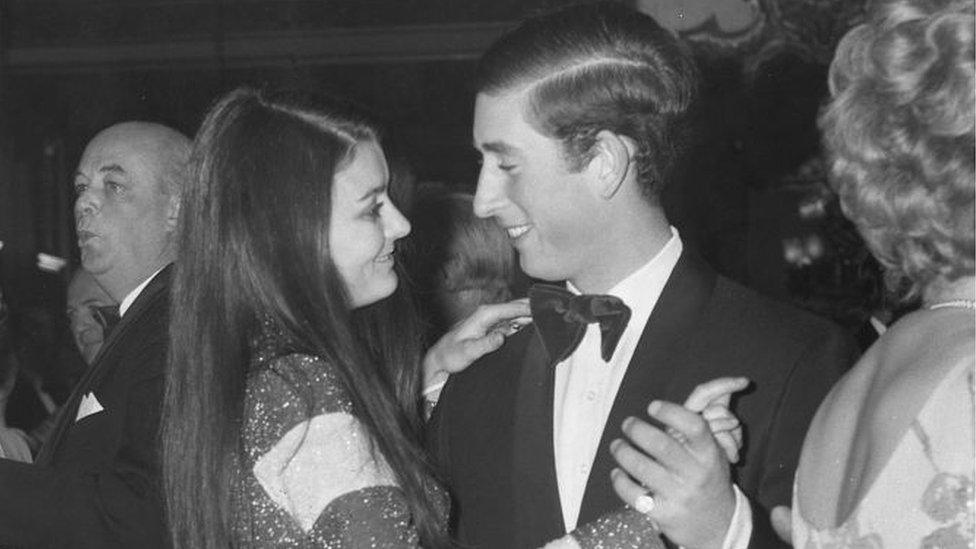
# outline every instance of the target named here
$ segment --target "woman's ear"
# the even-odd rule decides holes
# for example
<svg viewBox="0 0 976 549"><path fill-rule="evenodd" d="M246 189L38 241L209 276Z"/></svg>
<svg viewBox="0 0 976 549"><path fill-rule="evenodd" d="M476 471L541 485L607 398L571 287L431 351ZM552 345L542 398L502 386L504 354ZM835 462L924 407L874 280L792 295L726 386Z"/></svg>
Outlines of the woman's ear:
<svg viewBox="0 0 976 549"><path fill-rule="evenodd" d="M636 146L632 139L612 132L608 130L601 130L597 135L592 150L594 154L590 162L589 169L593 171L593 181L596 186L595 191L601 198L610 199L619 191L631 175L631 169L634 164L633 159L636 150Z"/></svg>

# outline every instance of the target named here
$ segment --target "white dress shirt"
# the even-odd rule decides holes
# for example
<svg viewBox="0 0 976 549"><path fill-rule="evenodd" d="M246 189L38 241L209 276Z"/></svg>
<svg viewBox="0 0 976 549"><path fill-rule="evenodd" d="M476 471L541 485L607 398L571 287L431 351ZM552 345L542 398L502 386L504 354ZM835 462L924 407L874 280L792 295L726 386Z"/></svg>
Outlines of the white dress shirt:
<svg viewBox="0 0 976 549"><path fill-rule="evenodd" d="M639 340L650 316L683 250L683 245L677 230L671 226L672 236L662 249L650 260L606 292L621 299L631 310L631 317L608 363L602 359L600 350L601 336L598 324L589 324L582 340L573 354L556 366L554 388L553 431L556 475L564 524L567 534L576 528L587 482L610 411ZM746 547L751 536L752 518L750 504L738 488L733 486L736 501L734 514L723 544L723 549L737 549ZM567 284L569 291L580 294L571 284Z"/></svg>
<svg viewBox="0 0 976 549"><path fill-rule="evenodd" d="M617 284L606 293L620 298L631 310L631 317L609 362L602 361L600 350L601 335L598 324L590 324L579 346L569 357L556 366L554 391L553 430L556 476L566 531L572 531L576 526L585 489L606 421L625 373L650 315L682 251L682 244L677 230L671 227L672 236L665 245L653 258ZM574 293L580 293L569 283L567 288Z"/></svg>
<svg viewBox="0 0 976 549"><path fill-rule="evenodd" d="M124 297L119 306L119 312L120 318L125 315L126 311L130 308L132 304L146 287L165 267L165 266L156 271L130 292Z"/></svg>

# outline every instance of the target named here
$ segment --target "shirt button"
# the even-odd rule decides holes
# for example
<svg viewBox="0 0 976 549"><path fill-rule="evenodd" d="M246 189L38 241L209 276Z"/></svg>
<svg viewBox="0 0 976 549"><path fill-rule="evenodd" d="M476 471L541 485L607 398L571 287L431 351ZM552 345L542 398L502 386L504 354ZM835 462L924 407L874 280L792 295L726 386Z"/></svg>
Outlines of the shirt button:
<svg viewBox="0 0 976 549"><path fill-rule="evenodd" d="M580 465L579 469L579 473L584 476L589 474L589 465Z"/></svg>
<svg viewBox="0 0 976 549"><path fill-rule="evenodd" d="M595 391L591 390L586 393L585 398L589 401L593 401L595 400L597 395Z"/></svg>

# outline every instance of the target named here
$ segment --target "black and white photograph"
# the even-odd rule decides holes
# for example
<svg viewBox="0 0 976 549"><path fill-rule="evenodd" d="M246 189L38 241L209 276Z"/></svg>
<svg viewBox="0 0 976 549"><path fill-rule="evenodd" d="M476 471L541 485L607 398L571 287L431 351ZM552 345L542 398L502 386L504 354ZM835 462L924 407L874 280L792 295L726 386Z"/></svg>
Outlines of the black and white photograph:
<svg viewBox="0 0 976 549"><path fill-rule="evenodd" d="M971 0L0 0L0 548L832 549L973 548L976 517L976 4Z"/></svg>

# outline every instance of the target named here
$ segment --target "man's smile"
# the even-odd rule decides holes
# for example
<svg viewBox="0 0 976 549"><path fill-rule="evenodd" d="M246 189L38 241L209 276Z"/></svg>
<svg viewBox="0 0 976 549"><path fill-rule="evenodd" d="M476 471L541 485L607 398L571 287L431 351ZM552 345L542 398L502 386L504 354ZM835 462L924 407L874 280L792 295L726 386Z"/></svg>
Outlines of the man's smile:
<svg viewBox="0 0 976 549"><path fill-rule="evenodd" d="M532 224L525 224L521 225L517 225L504 228L511 239L516 240L520 238L532 228Z"/></svg>

